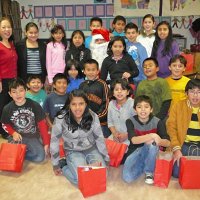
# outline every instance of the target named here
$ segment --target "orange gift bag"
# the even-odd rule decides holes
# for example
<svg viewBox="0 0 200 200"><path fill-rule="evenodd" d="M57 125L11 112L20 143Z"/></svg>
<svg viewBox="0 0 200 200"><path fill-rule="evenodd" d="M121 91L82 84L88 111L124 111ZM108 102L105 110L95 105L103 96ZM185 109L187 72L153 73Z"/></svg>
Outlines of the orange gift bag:
<svg viewBox="0 0 200 200"><path fill-rule="evenodd" d="M181 157L180 167L179 178L179 182L182 188L185 189L200 189L200 156L184 156L186 157Z"/></svg>
<svg viewBox="0 0 200 200"><path fill-rule="evenodd" d="M26 151L26 145L22 144L4 143L1 144L0 153L0 170L10 171L15 172L21 172L22 169Z"/></svg>
<svg viewBox="0 0 200 200"><path fill-rule="evenodd" d="M194 66L194 55L190 53L181 53L182 57L183 55L187 61L186 70L184 71L192 71Z"/></svg>
<svg viewBox="0 0 200 200"><path fill-rule="evenodd" d="M154 175L154 185L159 187L166 188L167 188L171 177L173 167L173 163L172 154L171 152L159 152L159 153L158 157L156 161L156 165Z"/></svg>
<svg viewBox="0 0 200 200"><path fill-rule="evenodd" d="M106 191L106 168L104 167L86 166L81 166L79 167L78 168L78 186L84 197L88 197L96 194L101 193Z"/></svg>
<svg viewBox="0 0 200 200"><path fill-rule="evenodd" d="M64 143L63 139L60 139L59 144L59 154L60 158L65 158L65 154L64 147L63 148Z"/></svg>
<svg viewBox="0 0 200 200"><path fill-rule="evenodd" d="M109 139L106 139L105 141L109 157L110 157L110 161L109 165L114 167L118 167L120 164L127 149L128 145L127 145L123 143L119 143Z"/></svg>

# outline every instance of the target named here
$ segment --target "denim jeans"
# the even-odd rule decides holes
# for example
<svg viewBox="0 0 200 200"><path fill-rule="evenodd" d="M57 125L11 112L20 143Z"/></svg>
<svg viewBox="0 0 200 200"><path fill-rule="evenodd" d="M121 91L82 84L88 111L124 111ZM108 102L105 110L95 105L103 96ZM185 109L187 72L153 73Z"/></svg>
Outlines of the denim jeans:
<svg viewBox="0 0 200 200"><path fill-rule="evenodd" d="M87 150L81 151L67 151L68 153L66 158L67 164L67 165L62 168L63 175L72 183L76 185L78 184L78 175L77 170L78 166L83 166L97 162L101 162L101 166L107 167L106 166L106 164L102 156L97 149L97 147L96 146Z"/></svg>
<svg viewBox="0 0 200 200"><path fill-rule="evenodd" d="M42 162L45 158L45 154L44 147L40 140L38 139L40 138L30 138L22 137L22 144L26 144L26 152L25 159L33 162ZM8 142L12 143L13 141L12 137L10 138L9 138Z"/></svg>
<svg viewBox="0 0 200 200"><path fill-rule="evenodd" d="M128 156L124 164L122 175L123 180L128 183L129 183L135 180L139 177L144 173L154 173L156 157L159 150L159 147L155 145L151 144L144 144L144 146L137 148L133 153Z"/></svg>
<svg viewBox="0 0 200 200"><path fill-rule="evenodd" d="M181 151L183 156L199 156L200 150L199 152L200 147L198 147L195 145L191 145L191 142L190 144L184 143L182 146ZM179 176L179 172L180 166L178 166L177 164L177 160L174 164L172 174L173 177L178 178ZM179 164L180 165L180 161Z"/></svg>
<svg viewBox="0 0 200 200"><path fill-rule="evenodd" d="M23 137L22 139L22 143L27 145L27 149L25 159L33 162L42 162L45 158L45 153L43 144L42 144L38 138L27 138Z"/></svg>

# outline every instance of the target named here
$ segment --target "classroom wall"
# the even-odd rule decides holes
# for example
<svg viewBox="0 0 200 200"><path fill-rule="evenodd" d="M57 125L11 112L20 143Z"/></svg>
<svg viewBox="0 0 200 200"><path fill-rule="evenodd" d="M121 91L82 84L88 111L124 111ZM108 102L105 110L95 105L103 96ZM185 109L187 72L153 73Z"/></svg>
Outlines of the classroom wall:
<svg viewBox="0 0 200 200"><path fill-rule="evenodd" d="M100 16L103 20L103 26L107 29L111 27L113 16L114 9L113 4L114 0L85 0L83 5L83 1L79 0L73 0L73 2L70 0L46 0L42 2L41 0L36 0L32 1L28 0L17 0L20 4L20 11L22 27L23 31L26 24L31 21L35 22L39 26L40 30L40 38L49 38L50 34L49 32L53 25L57 23L62 24L65 29L67 34L67 38L70 38L73 30L78 29L82 29L86 36L90 35L89 24L90 18L93 16ZM172 26L174 25L173 33L182 35L187 38L187 42L186 47L189 48L190 44L194 44L194 39L191 35L189 29L191 22L200 16L189 16L182 17L182 16L175 17L167 16L163 17L155 16L156 20L156 24L163 20L170 21ZM142 17L133 16L131 17L127 17L127 23L131 21L135 23L140 27L142 22ZM177 22L177 27L175 26L173 22ZM191 9L191 15L192 15L192 7ZM24 10L24 12L21 11Z"/></svg>

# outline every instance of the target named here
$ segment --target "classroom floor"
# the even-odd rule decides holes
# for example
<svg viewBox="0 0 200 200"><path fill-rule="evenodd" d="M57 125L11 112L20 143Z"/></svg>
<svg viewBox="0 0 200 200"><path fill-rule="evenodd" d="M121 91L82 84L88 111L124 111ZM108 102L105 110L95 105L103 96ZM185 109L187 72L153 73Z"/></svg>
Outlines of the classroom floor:
<svg viewBox="0 0 200 200"><path fill-rule="evenodd" d="M79 189L74 186L67 181L64 176L55 176L53 172L50 160L48 160L41 164L36 164L26 161L24 163L24 168L22 173L18 173L4 172L0 171L0 200L62 200L66 199L73 200L82 200L84 199ZM142 177L134 183L128 184L122 181L121 176L121 167L117 168L110 168L109 173L107 180L107 191L103 193L87 198L89 200L161 200L190 200L188 199L196 200L200 200L200 190L182 190L179 185L177 179L171 178L171 180L168 188L164 189L157 187L148 185L144 183L144 177ZM0 143L5 142L0 136Z"/></svg>

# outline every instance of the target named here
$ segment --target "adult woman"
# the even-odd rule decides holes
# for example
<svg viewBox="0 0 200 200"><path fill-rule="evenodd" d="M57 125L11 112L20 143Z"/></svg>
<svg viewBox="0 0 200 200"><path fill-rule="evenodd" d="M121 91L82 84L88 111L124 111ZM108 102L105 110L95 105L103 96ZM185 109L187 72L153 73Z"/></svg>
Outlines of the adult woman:
<svg viewBox="0 0 200 200"><path fill-rule="evenodd" d="M3 108L11 99L8 93L8 87L9 81L16 77L17 75L17 56L13 42L12 30L12 26L11 21L8 19L10 18L2 17L0 20L0 70L0 116L1 116ZM8 134L3 130L1 122L0 124L0 135L1 133L3 138L7 138Z"/></svg>

